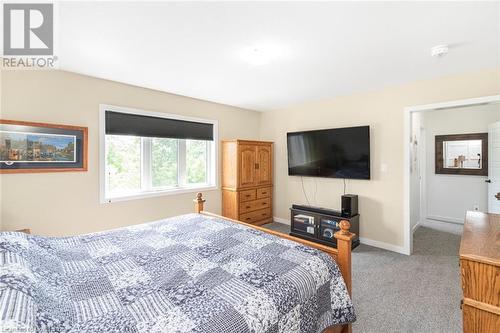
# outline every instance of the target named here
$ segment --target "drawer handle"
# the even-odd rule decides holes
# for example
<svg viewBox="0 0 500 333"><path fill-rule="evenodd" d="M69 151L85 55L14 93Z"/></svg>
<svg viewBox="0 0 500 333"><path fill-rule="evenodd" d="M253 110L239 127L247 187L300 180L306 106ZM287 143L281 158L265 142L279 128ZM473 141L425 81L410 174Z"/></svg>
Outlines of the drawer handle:
<svg viewBox="0 0 500 333"><path fill-rule="evenodd" d="M246 206L246 210L247 209L251 208L251 206Z"/></svg>
<svg viewBox="0 0 500 333"><path fill-rule="evenodd" d="M268 213L263 213L262 216L266 216L267 214Z"/></svg>
<svg viewBox="0 0 500 333"><path fill-rule="evenodd" d="M251 218L249 217L247 217L246 220L251 220Z"/></svg>
<svg viewBox="0 0 500 333"><path fill-rule="evenodd" d="M251 197L251 195L247 194L246 193L246 197Z"/></svg>
<svg viewBox="0 0 500 333"><path fill-rule="evenodd" d="M261 194L265 195L266 194L268 193L266 192L261 192Z"/></svg>
<svg viewBox="0 0 500 333"><path fill-rule="evenodd" d="M267 203L265 202L263 202L262 205L267 205Z"/></svg>

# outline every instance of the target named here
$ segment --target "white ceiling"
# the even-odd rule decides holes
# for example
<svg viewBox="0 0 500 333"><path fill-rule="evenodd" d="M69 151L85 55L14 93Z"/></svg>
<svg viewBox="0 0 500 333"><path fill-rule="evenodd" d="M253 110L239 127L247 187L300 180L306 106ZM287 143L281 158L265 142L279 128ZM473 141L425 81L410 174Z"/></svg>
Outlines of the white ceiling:
<svg viewBox="0 0 500 333"><path fill-rule="evenodd" d="M67 2L59 4L58 36L59 42L58 51L61 69L187 96L262 111L284 107L299 103L330 98L342 94L376 89L384 86L490 67L499 66L500 24L500 6L498 2L268 2L189 2L175 3L153 2ZM267 64L253 65L245 60L246 52L252 52L253 48L258 48L261 55L269 51L273 57ZM430 47L442 43L451 44L450 53L442 58L431 58Z"/></svg>

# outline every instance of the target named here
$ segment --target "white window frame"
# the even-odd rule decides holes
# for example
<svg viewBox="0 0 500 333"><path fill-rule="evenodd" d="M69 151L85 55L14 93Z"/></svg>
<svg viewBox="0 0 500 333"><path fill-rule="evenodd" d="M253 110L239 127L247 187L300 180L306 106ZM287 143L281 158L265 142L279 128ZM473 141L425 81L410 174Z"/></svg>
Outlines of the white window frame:
<svg viewBox="0 0 500 333"><path fill-rule="evenodd" d="M99 154L100 200L101 204L130 200L161 196L214 190L218 190L218 121L160 112L150 111L104 104L99 104ZM110 111L163 118L212 124L213 126L213 141L207 150L207 172L208 184L194 184L188 185L179 183L177 187L159 188L151 189L148 183L149 190L112 197L107 194L107 178L106 153L105 112ZM143 138L141 141L141 160L150 162L151 144L151 140L147 139L143 144ZM145 179L151 181L150 168L142 169L143 163L141 163L141 182ZM178 158L178 161L185 161L185 158ZM180 172L185 169L178 167ZM185 154L186 150L179 149ZM147 147L147 149L142 149L143 147ZM185 143L186 141L178 141Z"/></svg>

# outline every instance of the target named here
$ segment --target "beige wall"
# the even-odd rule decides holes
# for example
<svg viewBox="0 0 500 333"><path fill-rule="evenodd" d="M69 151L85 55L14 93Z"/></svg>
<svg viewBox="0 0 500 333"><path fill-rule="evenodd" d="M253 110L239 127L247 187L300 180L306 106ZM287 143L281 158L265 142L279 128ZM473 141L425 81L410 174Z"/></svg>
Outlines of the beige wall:
<svg viewBox="0 0 500 333"><path fill-rule="evenodd" d="M360 236L397 247L403 247L403 134L404 128L403 109L408 106L496 94L500 93L500 70L496 69L390 87L381 90L339 97L331 100L307 104L264 113L261 119L261 139L275 141L275 171L274 216L288 220L291 203L306 203L302 189L300 177L287 176L286 132L310 129L367 125L371 126L371 166L372 176L371 180L347 180L347 192L358 194L361 215ZM343 185L341 179L304 178L304 184L311 204L327 207L339 208Z"/></svg>
<svg viewBox="0 0 500 333"><path fill-rule="evenodd" d="M219 139L236 138L258 139L260 113L198 100L61 71L4 71L1 80L1 118L8 119L87 126L89 130L89 172L50 173L44 174L9 174L0 176L1 190L1 217L4 229L31 228L34 233L49 235L65 235L85 233L144 222L193 211L193 193L174 196L166 196L106 204L99 204L98 141L99 103L109 104L162 112L172 113L219 120ZM220 213L221 199L220 191L205 192L208 210Z"/></svg>
<svg viewBox="0 0 500 333"><path fill-rule="evenodd" d="M1 118L89 126L89 171L80 173L18 174L0 176L1 192L1 218L5 229L30 227L37 234L64 235L90 232L148 221L192 211L192 194L151 198L107 204L99 204L98 155L98 107L100 103L214 119L219 120L220 139L231 138L263 139L275 141L275 216L288 220L291 203L305 203L299 178L287 176L286 132L298 130L363 125L370 125L372 130L372 177L371 181L347 180L347 192L360 194L361 237L398 246L403 246L403 109L407 106L496 94L500 93L500 70L496 69L397 86L371 92L361 93L260 114L255 112L65 72L45 72L39 71L3 72L1 80ZM339 208L343 180L304 178L304 184L311 203L320 206ZM220 212L220 191L206 192L207 208L213 212Z"/></svg>

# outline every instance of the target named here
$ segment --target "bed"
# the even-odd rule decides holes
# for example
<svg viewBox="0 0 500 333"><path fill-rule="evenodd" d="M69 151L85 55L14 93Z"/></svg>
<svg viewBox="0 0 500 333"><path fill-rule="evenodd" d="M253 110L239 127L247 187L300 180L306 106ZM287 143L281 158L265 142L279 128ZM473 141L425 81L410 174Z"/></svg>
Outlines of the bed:
<svg viewBox="0 0 500 333"><path fill-rule="evenodd" d="M350 296L350 244L352 237L345 222L337 236L339 241L338 250L204 212L202 194L195 199L195 213L124 228L72 237L42 237L19 232L0 232L0 332L228 332L349 332L355 315Z"/></svg>

